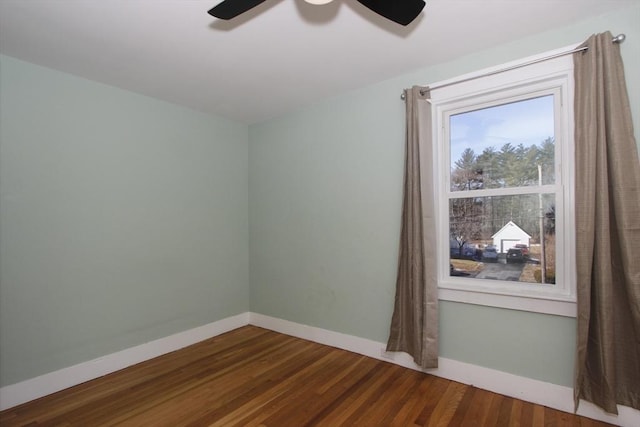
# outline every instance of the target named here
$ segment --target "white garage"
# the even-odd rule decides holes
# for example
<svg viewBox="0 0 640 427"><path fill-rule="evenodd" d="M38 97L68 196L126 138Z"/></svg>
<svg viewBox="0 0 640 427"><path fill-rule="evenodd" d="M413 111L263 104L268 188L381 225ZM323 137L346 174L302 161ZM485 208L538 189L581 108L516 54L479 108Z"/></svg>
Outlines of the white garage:
<svg viewBox="0 0 640 427"><path fill-rule="evenodd" d="M528 234L512 221L510 221L492 236L493 244L499 252L506 253L511 248L515 247L516 244L525 244L529 247L531 236Z"/></svg>

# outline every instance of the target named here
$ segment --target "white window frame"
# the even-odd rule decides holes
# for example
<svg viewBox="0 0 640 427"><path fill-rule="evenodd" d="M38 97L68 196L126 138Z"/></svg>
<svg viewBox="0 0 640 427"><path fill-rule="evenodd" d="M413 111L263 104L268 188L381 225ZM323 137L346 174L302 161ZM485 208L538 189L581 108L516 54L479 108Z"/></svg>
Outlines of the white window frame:
<svg viewBox="0 0 640 427"><path fill-rule="evenodd" d="M574 174L573 61L571 55L558 55L571 50L571 46L465 75L454 79L431 84L431 96L433 132L433 181L436 206L439 299L444 300L575 317L576 311L575 232ZM450 115L471 108L475 109L495 103L506 103L553 93L554 97L555 127L556 184L532 188L556 191L556 285L452 277L449 273L449 222L450 162L449 156L448 119ZM487 189L464 193L482 196L494 196L517 193L509 189ZM540 59L557 56L546 61Z"/></svg>

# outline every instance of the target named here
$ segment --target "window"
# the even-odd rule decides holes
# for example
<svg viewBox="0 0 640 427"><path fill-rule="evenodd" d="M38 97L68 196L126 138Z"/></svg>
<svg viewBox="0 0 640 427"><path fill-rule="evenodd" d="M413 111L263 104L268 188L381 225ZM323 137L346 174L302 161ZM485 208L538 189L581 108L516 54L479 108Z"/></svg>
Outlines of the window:
<svg viewBox="0 0 640 427"><path fill-rule="evenodd" d="M571 55L529 64L535 57L500 67L510 70L482 77L463 76L457 84L436 83L431 93L434 151L434 186L439 202L437 216L438 278L441 299L458 301L571 316L575 315L575 276L573 216L573 67Z"/></svg>

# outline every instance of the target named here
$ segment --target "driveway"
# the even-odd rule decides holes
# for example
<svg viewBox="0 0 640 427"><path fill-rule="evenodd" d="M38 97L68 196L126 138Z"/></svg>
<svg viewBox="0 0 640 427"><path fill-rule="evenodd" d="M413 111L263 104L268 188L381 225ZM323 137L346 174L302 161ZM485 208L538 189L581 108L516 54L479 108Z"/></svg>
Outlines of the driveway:
<svg viewBox="0 0 640 427"><path fill-rule="evenodd" d="M525 263L504 263L499 262L495 263L484 263L485 266L483 270L474 277L484 279L500 280L519 281L524 267Z"/></svg>

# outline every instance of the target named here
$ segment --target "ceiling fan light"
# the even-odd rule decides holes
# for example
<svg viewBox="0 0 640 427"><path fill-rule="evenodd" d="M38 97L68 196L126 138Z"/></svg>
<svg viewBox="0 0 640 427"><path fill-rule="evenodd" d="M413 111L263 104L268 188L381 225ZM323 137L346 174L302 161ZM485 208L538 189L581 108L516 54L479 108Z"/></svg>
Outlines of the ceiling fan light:
<svg viewBox="0 0 640 427"><path fill-rule="evenodd" d="M317 5L322 5L330 3L330 2L334 0L303 0L306 2L310 4Z"/></svg>

